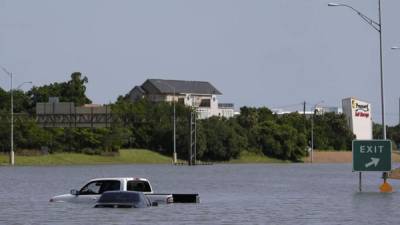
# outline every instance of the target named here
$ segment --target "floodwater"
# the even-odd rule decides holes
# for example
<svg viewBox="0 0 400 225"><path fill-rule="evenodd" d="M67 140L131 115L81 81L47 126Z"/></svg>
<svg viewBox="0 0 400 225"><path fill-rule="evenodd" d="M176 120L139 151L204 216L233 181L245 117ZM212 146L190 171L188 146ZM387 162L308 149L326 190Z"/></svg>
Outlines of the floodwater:
<svg viewBox="0 0 400 225"><path fill-rule="evenodd" d="M397 193L384 194L378 193L378 187L381 182L380 173L363 173L363 193L358 193L358 173L352 173L350 164L247 164L245 165L214 165L193 167L165 165L133 165L46 167L0 167L0 224L14 225L31 224L39 225L52 224L83 224L87 225L94 224L194 224L308 224L370 224L400 224L400 181L390 181ZM100 209L84 204L62 203L49 203L51 196L67 193L72 189L79 189L88 179L99 177L126 177L147 177L157 192L186 193L199 193L201 202L197 204L173 204L141 209Z"/></svg>

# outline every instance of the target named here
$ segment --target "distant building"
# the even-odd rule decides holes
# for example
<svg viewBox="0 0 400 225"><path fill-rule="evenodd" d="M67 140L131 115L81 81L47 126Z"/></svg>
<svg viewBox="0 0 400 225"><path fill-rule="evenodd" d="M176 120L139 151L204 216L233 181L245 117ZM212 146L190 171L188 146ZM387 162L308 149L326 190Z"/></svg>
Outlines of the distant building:
<svg viewBox="0 0 400 225"><path fill-rule="evenodd" d="M89 127L93 128L104 127L110 127L113 121L112 117L111 106L109 105L90 104L86 104L82 106L77 106L72 102L60 102L58 97L50 97L48 102L40 102L36 103L36 119L38 124L43 127Z"/></svg>
<svg viewBox="0 0 400 225"><path fill-rule="evenodd" d="M233 109L234 108L234 104L230 103L220 103L218 104L219 112L219 116L225 117L228 118L235 116L235 113Z"/></svg>
<svg viewBox="0 0 400 225"><path fill-rule="evenodd" d="M305 114L308 117L314 114L321 115L325 113L331 113L340 114L342 113L342 109L338 107L319 106L318 105L315 109L315 113L314 110L298 111L300 110L292 111L286 111L282 109L273 109L271 110L274 114L281 115L293 113Z"/></svg>
<svg viewBox="0 0 400 225"><path fill-rule="evenodd" d="M128 94L130 100L133 102L137 101L143 98L146 98L154 102L170 102L175 101L185 105L194 107L198 114L198 119L204 119L213 116L220 116L229 118L234 116L234 104L230 103L218 103L217 96L223 94L208 82L200 81L167 80L159 79L148 79L140 86L135 86Z"/></svg>
<svg viewBox="0 0 400 225"><path fill-rule="evenodd" d="M323 114L324 113L329 113L342 114L343 111L341 107L324 106L317 106L316 109L317 113Z"/></svg>

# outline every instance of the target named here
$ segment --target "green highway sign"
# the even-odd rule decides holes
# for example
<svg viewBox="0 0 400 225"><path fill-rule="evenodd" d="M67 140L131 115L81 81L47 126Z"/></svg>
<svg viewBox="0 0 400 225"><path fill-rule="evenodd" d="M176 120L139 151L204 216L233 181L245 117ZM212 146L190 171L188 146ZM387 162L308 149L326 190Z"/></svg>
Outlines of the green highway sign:
<svg viewBox="0 0 400 225"><path fill-rule="evenodd" d="M352 144L353 162L353 171L382 171L382 172L391 170L391 140L353 140Z"/></svg>

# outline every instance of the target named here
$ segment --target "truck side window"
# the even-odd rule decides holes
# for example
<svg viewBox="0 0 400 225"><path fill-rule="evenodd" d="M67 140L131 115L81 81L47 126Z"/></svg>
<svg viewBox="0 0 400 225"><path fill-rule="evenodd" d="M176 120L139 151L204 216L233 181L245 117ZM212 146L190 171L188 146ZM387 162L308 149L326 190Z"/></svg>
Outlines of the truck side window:
<svg viewBox="0 0 400 225"><path fill-rule="evenodd" d="M94 195L101 194L106 191L119 190L120 190L120 181L110 180L106 180L104 181L97 181L91 182L84 186L79 192L80 195Z"/></svg>
<svg viewBox="0 0 400 225"><path fill-rule="evenodd" d="M149 183L144 181L132 180L133 181L128 181L127 186L127 190L130 191L148 192L151 192L151 189Z"/></svg>
<svg viewBox="0 0 400 225"><path fill-rule="evenodd" d="M111 191L120 190L120 181L104 181L99 191L99 194L101 194L106 191Z"/></svg>
<svg viewBox="0 0 400 225"><path fill-rule="evenodd" d="M79 192L80 195L92 195L97 194L99 193L100 185L101 187L101 182L95 181L93 182L91 182L85 185Z"/></svg>

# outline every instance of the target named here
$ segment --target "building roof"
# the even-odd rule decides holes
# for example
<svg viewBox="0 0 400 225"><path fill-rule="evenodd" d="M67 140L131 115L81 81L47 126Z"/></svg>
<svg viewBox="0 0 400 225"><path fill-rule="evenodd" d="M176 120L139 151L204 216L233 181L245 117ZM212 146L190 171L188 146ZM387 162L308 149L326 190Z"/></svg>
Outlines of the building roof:
<svg viewBox="0 0 400 225"><path fill-rule="evenodd" d="M182 93L205 94L211 94L219 95L223 94L219 91L212 85L208 82L200 81L192 81L174 80L152 79L148 79L143 83L142 88L149 92L156 92L161 94L165 94Z"/></svg>
<svg viewBox="0 0 400 225"><path fill-rule="evenodd" d="M137 90L139 93L144 94L145 92L141 86L136 86L131 90L134 91L132 90Z"/></svg>

